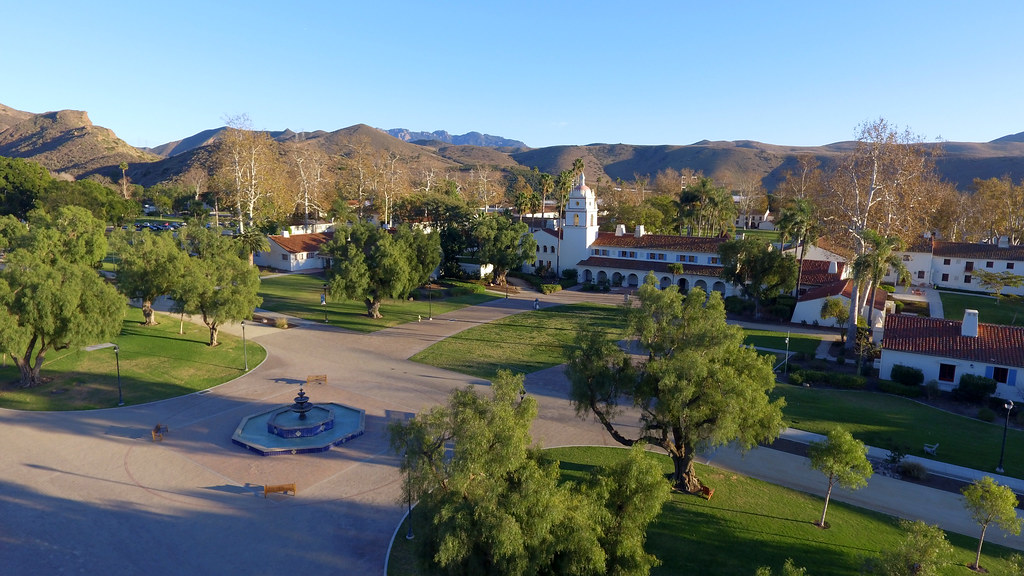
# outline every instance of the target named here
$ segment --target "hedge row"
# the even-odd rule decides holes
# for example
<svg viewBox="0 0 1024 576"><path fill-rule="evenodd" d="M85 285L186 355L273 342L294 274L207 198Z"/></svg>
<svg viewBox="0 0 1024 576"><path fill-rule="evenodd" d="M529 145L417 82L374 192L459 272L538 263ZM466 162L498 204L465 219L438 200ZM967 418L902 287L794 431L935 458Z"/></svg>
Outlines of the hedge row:
<svg viewBox="0 0 1024 576"><path fill-rule="evenodd" d="M796 372L791 373L789 377L791 383L798 385L808 385L827 386L844 389L863 389L867 380L862 376L857 375L832 372L809 370L801 370Z"/></svg>

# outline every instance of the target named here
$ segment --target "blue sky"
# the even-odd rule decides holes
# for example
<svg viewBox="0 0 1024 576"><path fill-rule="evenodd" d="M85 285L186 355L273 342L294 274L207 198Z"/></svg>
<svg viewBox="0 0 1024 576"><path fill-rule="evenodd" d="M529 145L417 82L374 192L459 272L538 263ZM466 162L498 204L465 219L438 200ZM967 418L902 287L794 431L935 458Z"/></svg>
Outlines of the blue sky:
<svg viewBox="0 0 1024 576"><path fill-rule="evenodd" d="M688 144L701 140L752 140L783 145L819 145L854 138L858 124L881 117L928 140L987 141L1024 130L1024 54L1019 43L1024 3L917 1L543 2L232 1L98 2L36 0L5 5L0 46L5 71L0 80L0 103L23 111L86 110L94 124L110 128L133 146L154 146L223 125L226 118L246 113L257 130L335 130L356 124L459 134L473 130L520 140L533 147L588 143Z"/></svg>

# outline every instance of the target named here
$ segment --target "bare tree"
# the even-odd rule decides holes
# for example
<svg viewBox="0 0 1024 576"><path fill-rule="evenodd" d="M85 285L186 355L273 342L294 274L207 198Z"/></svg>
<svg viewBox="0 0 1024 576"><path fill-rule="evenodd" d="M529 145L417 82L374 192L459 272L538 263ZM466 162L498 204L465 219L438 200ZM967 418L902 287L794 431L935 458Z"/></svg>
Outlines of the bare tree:
<svg viewBox="0 0 1024 576"><path fill-rule="evenodd" d="M277 143L266 133L252 130L247 116L240 116L228 120L228 125L217 152L218 169L224 176L223 180L229 186L228 195L234 205L239 216L239 232L244 233L247 226L251 226L257 221L278 216L282 213L285 167L278 153Z"/></svg>
<svg viewBox="0 0 1024 576"><path fill-rule="evenodd" d="M295 204L297 208L303 215L305 231L310 233L310 213L314 214L317 219L330 208L331 199L327 190L333 189L328 157L323 151L314 147L304 146L292 150L291 158L296 170L297 179L299 184Z"/></svg>

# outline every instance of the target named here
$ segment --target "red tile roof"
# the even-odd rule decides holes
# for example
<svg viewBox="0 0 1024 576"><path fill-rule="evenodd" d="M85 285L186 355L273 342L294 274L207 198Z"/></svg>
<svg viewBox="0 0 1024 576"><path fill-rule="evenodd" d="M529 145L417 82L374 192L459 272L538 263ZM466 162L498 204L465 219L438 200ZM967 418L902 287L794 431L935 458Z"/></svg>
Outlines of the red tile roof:
<svg viewBox="0 0 1024 576"><path fill-rule="evenodd" d="M697 252L702 253L717 254L720 245L729 239L722 237L702 237L647 234L638 238L632 234L618 236L610 232L602 232L591 246L667 250Z"/></svg>
<svg viewBox="0 0 1024 576"><path fill-rule="evenodd" d="M993 244L934 241L932 247L933 256L957 258L972 258L992 260L1003 260L1024 261L1024 246L1018 245L1001 248Z"/></svg>
<svg viewBox="0 0 1024 576"><path fill-rule="evenodd" d="M1024 328L980 323L977 337L961 336L962 321L918 317L913 315L893 314L886 317L882 349L1008 366L1024 367Z"/></svg>
<svg viewBox="0 0 1024 576"><path fill-rule="evenodd" d="M635 260L592 256L575 265L579 268L587 267L648 271L653 271L657 274L672 274L668 269L669 263L661 261L653 261ZM691 264L683 264L683 274L713 277L718 277L722 270L722 267Z"/></svg>
<svg viewBox="0 0 1024 576"><path fill-rule="evenodd" d="M852 294L853 282L851 279L847 279L827 284L808 291L798 298L799 301L807 301L830 297L841 296L850 299ZM884 310L887 294L884 290L876 288L873 301L875 309L880 310Z"/></svg>
<svg viewBox="0 0 1024 576"><path fill-rule="evenodd" d="M842 273L846 266L846 262L837 262L837 273L829 273L828 270L831 262L823 260L814 260L806 259L803 263L803 267L801 271L800 281L802 285L812 285L821 286L842 280Z"/></svg>
<svg viewBox="0 0 1024 576"><path fill-rule="evenodd" d="M323 233L299 234L294 234L287 237L280 235L272 235L268 236L269 240L274 242L290 253L306 253L319 251L322 245L333 238L334 232L325 232Z"/></svg>

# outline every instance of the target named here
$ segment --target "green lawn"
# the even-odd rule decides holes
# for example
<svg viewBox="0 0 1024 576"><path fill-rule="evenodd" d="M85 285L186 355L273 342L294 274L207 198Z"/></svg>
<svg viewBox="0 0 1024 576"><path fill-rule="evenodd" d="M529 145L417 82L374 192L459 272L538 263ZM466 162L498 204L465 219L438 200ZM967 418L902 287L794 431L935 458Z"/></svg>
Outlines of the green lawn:
<svg viewBox="0 0 1024 576"><path fill-rule="evenodd" d="M690 495L674 493L657 520L648 529L647 550L662 560L663 565L651 572L655 575L752 576L759 566L769 566L777 574L788 557L814 576L854 576L859 574L864 558L877 555L901 536L895 518L833 501L827 514L831 529L822 530L813 525L820 515L823 499L713 468L697 465L698 472L705 483L715 488L715 496L709 501ZM576 447L547 450L548 455L560 460L564 479L582 479L594 465L606 465L626 455L626 450L613 448ZM413 557L413 546L420 540L406 541L407 524L398 529L389 561L389 576L408 576L429 574L418 568ZM947 534L955 549L954 560L958 565L946 567L941 573L950 575L967 574L966 563L973 561L976 539L955 534ZM996 545L996 538L990 538L983 548L982 565L992 574L1006 574L1009 569L1007 558L1014 551ZM423 510L413 510L414 534L424 534L430 527ZM666 473L671 472L671 461L660 455Z"/></svg>
<svg viewBox="0 0 1024 576"><path fill-rule="evenodd" d="M1005 302L1001 303L995 298L986 296L942 291L940 295L942 301L945 318L953 320L962 320L966 309L974 309L979 311L979 321L985 323L1023 326L1024 322L1024 304L1015 305Z"/></svg>
<svg viewBox="0 0 1024 576"><path fill-rule="evenodd" d="M431 314L437 315L464 307L474 305L493 300L496 296L481 294L472 294L442 299L404 300L385 300L380 309L384 318L375 320L366 316L366 307L363 302L350 300L328 302L326 306L328 321L333 325L360 332L372 332L404 323L417 321L418 315L425 319ZM323 322L325 307L320 304L324 281L320 275L292 274L262 278L259 295L264 298L260 308L308 320Z"/></svg>
<svg viewBox="0 0 1024 576"><path fill-rule="evenodd" d="M779 350L787 350L786 340L787 336L786 332L744 329L745 343L760 348L765 348ZM821 341L821 337L802 334L790 334L789 349L792 353L801 352L813 358L817 348Z"/></svg>
<svg viewBox="0 0 1024 576"><path fill-rule="evenodd" d="M209 388L242 375L245 363L242 339L223 333L218 334L220 345L215 348L208 347L209 331L205 326L184 322L184 335L179 335L179 321L175 317L158 314L158 326L143 327L141 310L128 307L121 334L111 341L120 347L116 359L112 347L88 352L80 349L51 351L47 354L41 375L48 380L44 385L25 390L18 386L19 375L10 358L4 357L0 373L0 407L24 410L75 410L114 407L117 403L117 369L119 363L123 397L126 404L139 404L182 395ZM250 340L246 345L249 367L254 368L266 357L266 350Z"/></svg>
<svg viewBox="0 0 1024 576"><path fill-rule="evenodd" d="M866 444L886 449L897 443L906 447L911 454L993 473L998 463L1003 430L1002 422L988 423L939 410L905 398L871 392L808 388L779 383L772 395L785 397L787 405L784 410L786 422L794 428L824 434L838 423ZM1024 432L1010 428L1008 433L1004 467L1006 475L1024 479ZM940 443L936 456L924 454L924 443Z"/></svg>
<svg viewBox="0 0 1024 576"><path fill-rule="evenodd" d="M499 368L509 369L516 372L529 373L564 363L564 348L571 344L578 323L582 321L601 327L617 338L621 337L621 311L617 307L588 304L574 304L522 313L464 331L435 344L412 357L414 361L486 379L492 378Z"/></svg>

